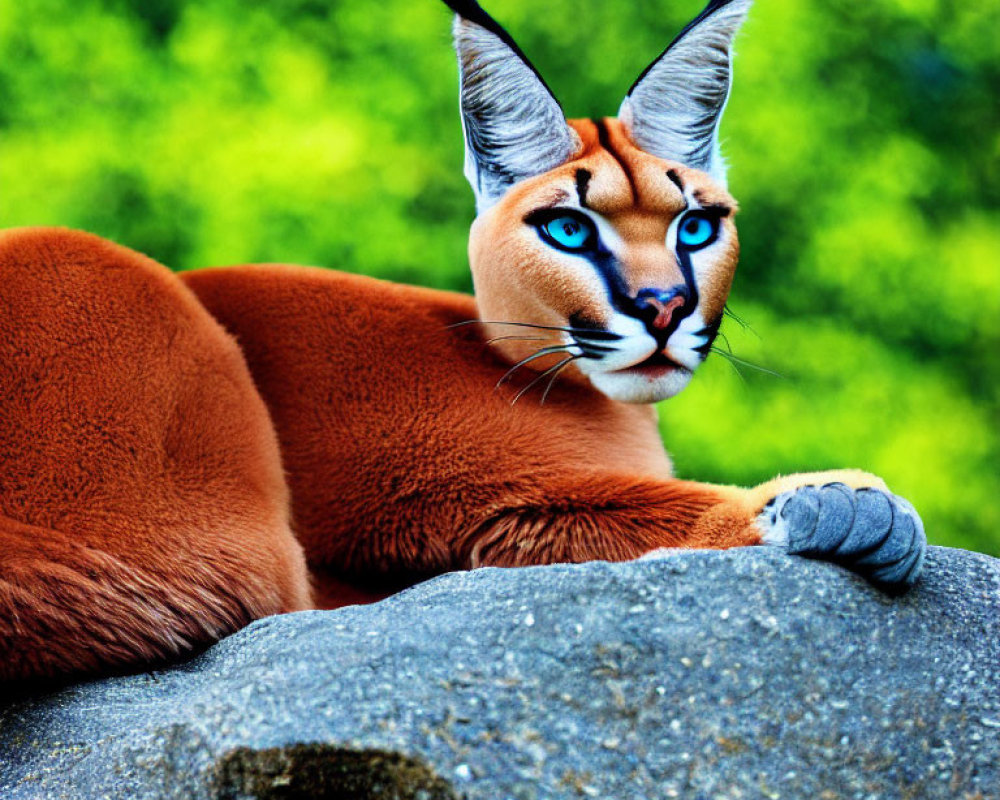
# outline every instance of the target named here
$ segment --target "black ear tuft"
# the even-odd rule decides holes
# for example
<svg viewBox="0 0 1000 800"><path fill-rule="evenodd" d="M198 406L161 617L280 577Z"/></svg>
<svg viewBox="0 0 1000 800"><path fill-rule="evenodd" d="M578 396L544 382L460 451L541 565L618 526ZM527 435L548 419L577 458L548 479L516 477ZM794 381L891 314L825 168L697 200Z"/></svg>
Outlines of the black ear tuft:
<svg viewBox="0 0 1000 800"><path fill-rule="evenodd" d="M751 5L752 0L711 0L705 8L640 76L630 89L618 114L636 145L651 154L705 171L725 185L725 166L719 152L718 127L729 93L731 77L732 42Z"/></svg>
<svg viewBox="0 0 1000 800"><path fill-rule="evenodd" d="M476 0L443 0L443 2L459 16L478 25L498 37L535 75L552 98L558 102L553 93L537 69L530 61L506 30L482 8Z"/></svg>
<svg viewBox="0 0 1000 800"><path fill-rule="evenodd" d="M482 211L494 204L510 186L520 180L546 172L566 162L577 148L577 139L566 122L560 105L541 76L507 32L473 0L444 0L457 14L453 30L461 77L461 110L466 143L466 175L476 195L478 209Z"/></svg>

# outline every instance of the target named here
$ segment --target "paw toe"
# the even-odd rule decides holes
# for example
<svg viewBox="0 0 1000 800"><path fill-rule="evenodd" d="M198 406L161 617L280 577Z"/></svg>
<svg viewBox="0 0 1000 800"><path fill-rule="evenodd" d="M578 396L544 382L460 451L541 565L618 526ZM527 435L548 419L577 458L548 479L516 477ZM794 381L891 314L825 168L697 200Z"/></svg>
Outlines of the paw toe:
<svg viewBox="0 0 1000 800"><path fill-rule="evenodd" d="M872 581L888 588L906 589L914 584L921 571L926 550L926 537L921 518L905 499L889 494L893 521L882 546L856 561L859 571L866 570Z"/></svg>
<svg viewBox="0 0 1000 800"><path fill-rule="evenodd" d="M808 548L818 522L820 509L819 493L816 487L804 487L798 491L786 493L777 497L773 511L775 524L783 530L786 538L785 543L791 552L799 553Z"/></svg>
<svg viewBox="0 0 1000 800"><path fill-rule="evenodd" d="M817 491L820 505L819 518L814 534L808 542L808 549L801 552L810 554L814 553L822 555L832 552L838 552L843 548L851 549L858 546L857 542L851 542L851 534L857 527L857 504L855 493L843 483L832 483L822 487Z"/></svg>
<svg viewBox="0 0 1000 800"><path fill-rule="evenodd" d="M858 559L872 553L880 552L891 532L893 517L891 501L886 493L876 489L864 489L852 491L842 484L838 484L843 490L839 493L849 495L852 511L852 518L847 522L846 533L835 551L837 557L843 559Z"/></svg>

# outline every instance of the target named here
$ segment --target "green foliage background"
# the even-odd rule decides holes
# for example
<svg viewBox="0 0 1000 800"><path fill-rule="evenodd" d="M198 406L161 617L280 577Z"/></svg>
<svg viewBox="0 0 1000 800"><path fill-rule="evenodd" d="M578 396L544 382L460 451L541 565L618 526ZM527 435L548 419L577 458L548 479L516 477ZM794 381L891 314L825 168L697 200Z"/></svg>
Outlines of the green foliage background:
<svg viewBox="0 0 1000 800"><path fill-rule="evenodd" d="M682 476L750 485L777 473L852 465L879 473L923 512L931 541L1000 554L1000 117L1000 4L945 0L759 0L739 42L734 91L723 127L732 190L744 207L739 220L744 253L730 306L754 328L724 327L737 355L780 373L780 378L746 369L743 379L722 359L710 358L688 391L661 406L662 431ZM448 11L436 0L258 0L0 0L0 225L55 224L89 229L149 254L176 269L244 261L302 261L443 288L470 289L464 243L474 204L461 174L462 157ZM490 0L487 4L545 74L571 116L613 115L628 84L699 9L700 1Z"/></svg>

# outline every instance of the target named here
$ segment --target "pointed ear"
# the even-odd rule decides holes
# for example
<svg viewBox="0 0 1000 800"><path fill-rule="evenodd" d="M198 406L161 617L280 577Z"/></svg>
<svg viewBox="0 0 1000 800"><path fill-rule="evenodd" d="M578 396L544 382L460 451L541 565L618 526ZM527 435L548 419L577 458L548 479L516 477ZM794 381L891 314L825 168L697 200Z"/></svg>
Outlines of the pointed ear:
<svg viewBox="0 0 1000 800"><path fill-rule="evenodd" d="M578 138L567 124L561 107L537 71L507 33L473 0L444 0L456 13L453 30L460 71L461 112L466 144L465 173L475 193L479 213L491 206L517 181L543 173L568 161L578 147Z"/></svg>
<svg viewBox="0 0 1000 800"><path fill-rule="evenodd" d="M725 186L725 165L719 152L718 127L729 94L731 74L732 42L753 0L710 0L708 5L646 70L632 86L618 114L636 146L650 154L707 172Z"/></svg>

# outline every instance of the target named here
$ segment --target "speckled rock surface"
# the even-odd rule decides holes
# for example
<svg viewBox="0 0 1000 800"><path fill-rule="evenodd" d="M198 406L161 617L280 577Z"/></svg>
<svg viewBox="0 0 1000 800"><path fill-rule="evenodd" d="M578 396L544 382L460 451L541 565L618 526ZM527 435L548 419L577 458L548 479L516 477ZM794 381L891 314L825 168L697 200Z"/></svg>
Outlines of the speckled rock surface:
<svg viewBox="0 0 1000 800"><path fill-rule="evenodd" d="M44 798L397 798L494 800L538 798L881 798L1000 799L1000 561L981 555L932 547L921 584L903 599L889 599L837 568L760 548L717 553L676 551L659 561L504 570L447 575L373 606L264 619L178 668L80 685L0 702L0 797L9 800Z"/></svg>

